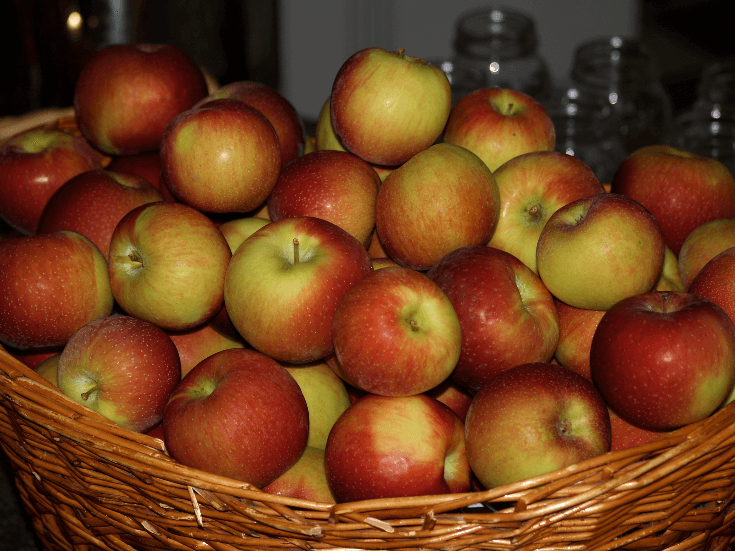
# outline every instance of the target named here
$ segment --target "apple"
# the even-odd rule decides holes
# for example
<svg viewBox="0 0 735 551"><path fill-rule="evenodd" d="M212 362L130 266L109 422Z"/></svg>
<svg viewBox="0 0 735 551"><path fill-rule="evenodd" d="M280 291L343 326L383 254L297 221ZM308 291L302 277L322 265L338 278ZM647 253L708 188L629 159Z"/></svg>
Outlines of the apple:
<svg viewBox="0 0 735 551"><path fill-rule="evenodd" d="M169 395L181 378L180 360L175 345L163 330L147 321L124 315L111 315L89 322L72 335L60 355L57 368L58 388L72 400L93 410L120 426L138 432L145 432L161 421Z"/></svg>
<svg viewBox="0 0 735 551"><path fill-rule="evenodd" d="M444 72L422 59L406 55L402 48L395 52L376 47L369 47L356 52L345 61L336 74L330 94L330 115L333 131L344 148L370 163L386 166L400 166L416 154L434 144L441 134L447 121L451 107L451 90L449 80Z"/></svg>
<svg viewBox="0 0 735 551"><path fill-rule="evenodd" d="M376 206L376 228L379 239L387 255L403 266L419 270L427 270L444 255L460 247L472 245L485 245L491 238L498 222L500 201L498 188L492 173L476 155L464 148L440 142L417 154L386 177L379 190Z"/></svg>
<svg viewBox="0 0 735 551"><path fill-rule="evenodd" d="M545 474L600 455L611 449L611 424L607 406L601 394L589 380L566 368L554 364L537 362L522 364L499 374L484 385L474 396L465 420L465 434L468 459L473 472L481 484L488 489Z"/></svg>
<svg viewBox="0 0 735 551"><path fill-rule="evenodd" d="M488 246L476 245L461 248L446 254L426 274L446 294L454 308L460 322L462 342L459 360L451 378L453 382L475 391L497 374L522 363L550 361L553 357L559 337L559 321L554 298L536 274L519 259L507 252Z"/></svg>
<svg viewBox="0 0 735 551"><path fill-rule="evenodd" d="M612 179L610 191L631 197L646 207L658 221L661 227L666 243L678 258L683 241L697 227L712 220L726 218L735 218L735 179L729 169L717 159L701 156L666 145L652 145L643 147L631 153L621 162Z"/></svg>
<svg viewBox="0 0 735 551"><path fill-rule="evenodd" d="M307 446L323 450L325 449L327 438L332 427L341 414L349 407L351 401L343 380L338 376L324 360L319 360L308 364L296 365L282 364L293 377L303 392L309 411L309 433Z"/></svg>
<svg viewBox="0 0 735 551"><path fill-rule="evenodd" d="M735 218L726 218L709 221L691 231L682 244L678 258L678 266L684 288L688 289L692 281L703 267L714 257L725 250L735 246Z"/></svg>
<svg viewBox="0 0 735 551"><path fill-rule="evenodd" d="M509 160L522 154L535 151L554 151L556 141L554 125L549 113L539 102L523 92L506 88L480 88L461 97L452 109L443 134L443 142L463 147L473 152L493 171Z"/></svg>
<svg viewBox="0 0 735 551"><path fill-rule="evenodd" d="M370 238L370 242L368 246L368 252L372 259L380 258L388 258L391 260L388 254L383 247L378 236L377 231L373 231L372 237Z"/></svg>
<svg viewBox="0 0 735 551"><path fill-rule="evenodd" d="M724 310L733 321L735 321L735 246L720 252L706 263L693 279L688 289L689 293L708 299Z"/></svg>
<svg viewBox="0 0 735 551"><path fill-rule="evenodd" d="M372 499L454 493L469 491L471 474L466 454L463 422L448 406L425 394L397 397L366 395L350 406L336 422L330 434L325 451L326 476L331 491L338 503Z"/></svg>
<svg viewBox="0 0 735 551"><path fill-rule="evenodd" d="M164 200L163 196L155 187L142 177L133 174L113 172L105 169L97 169L84 172L68 180L51 196L41 215L37 229L37 233L50 233L61 230L71 230L83 234L94 242L107 259L112 233L123 216L135 208L145 204Z"/></svg>
<svg viewBox="0 0 735 551"><path fill-rule="evenodd" d="M613 410L609 409L611 425L612 440L611 451L618 451L649 443L668 435L670 431L657 431L644 429L636 426L630 423L615 413Z"/></svg>
<svg viewBox="0 0 735 551"><path fill-rule="evenodd" d="M332 318L338 302L353 284L371 272L371 260L365 247L354 237L332 222L314 217L293 217L271 222L256 231L239 246L228 266L224 283L224 298L227 311L235 328L252 347L277 360L289 363L305 363L321 359L332 352Z"/></svg>
<svg viewBox="0 0 735 551"><path fill-rule="evenodd" d="M143 177L161 193L165 200L170 201L176 201L175 197L170 192L161 174L160 159L160 151L136 154L132 155L120 155L112 157L105 168L110 171L137 175Z"/></svg>
<svg viewBox="0 0 735 551"><path fill-rule="evenodd" d="M86 62L77 78L73 98L77 125L84 136L100 150L110 155L134 154L157 151L165 128L175 116L191 107L208 94L207 83L199 66L179 48L168 44L111 44L99 50Z"/></svg>
<svg viewBox="0 0 735 551"><path fill-rule="evenodd" d="M474 394L467 389L449 380L446 380L427 392L427 394L448 406L458 417L464 421Z"/></svg>
<svg viewBox="0 0 735 551"><path fill-rule="evenodd" d="M58 388L58 367L61 351L50 356L38 364L34 369L35 372L40 375L52 385Z"/></svg>
<svg viewBox="0 0 735 551"><path fill-rule="evenodd" d="M381 181L377 173L369 164L353 154L343 151L318 151L301 156L288 164L282 171L267 201L269 217L272 221L290 217L311 216L324 219L334 223L352 235L365 246L369 245L375 226L375 206Z"/></svg>
<svg viewBox="0 0 735 551"><path fill-rule="evenodd" d="M69 179L85 171L102 168L102 160L90 144L80 137L62 131L39 128L28 130L12 137L0 146L0 219L24 235L35 234L42 211L49 199L58 188Z"/></svg>
<svg viewBox="0 0 735 551"><path fill-rule="evenodd" d="M552 214L561 207L575 200L605 192L601 182L591 168L578 158L555 151L536 151L519 155L502 164L493 173L499 190L500 206L498 223L488 245L512 254L536 273L536 249L539 236L543 227Z"/></svg>
<svg viewBox="0 0 735 551"><path fill-rule="evenodd" d="M224 236L227 241L233 255L241 243L256 231L270 222L270 220L253 216L247 216L226 221L218 226L220 231Z"/></svg>
<svg viewBox="0 0 735 551"><path fill-rule="evenodd" d="M234 99L222 99L206 102L199 107L184 111L173 118L163 133L160 145L161 169L164 180L176 200L204 212L219 213L246 213L264 203L275 185L281 169L281 155L277 134L265 115L250 105Z"/></svg>
<svg viewBox="0 0 735 551"><path fill-rule="evenodd" d="M267 485L262 488L263 491L270 494L283 496L320 503L335 503L335 499L330 490L326 476L325 453L323 449L307 446L298 461L284 473Z"/></svg>
<svg viewBox="0 0 735 551"><path fill-rule="evenodd" d="M247 345L239 336L235 337L220 331L214 323L210 321L191 329L180 331L166 331L176 347L181 361L181 377L185 376L194 366L207 357L219 351L234 348L243 348Z"/></svg>
<svg viewBox="0 0 735 551"><path fill-rule="evenodd" d="M254 350L242 349L229 349L213 354L195 366L172 391L164 412L163 425L164 441L171 457L184 465L249 483L261 488L271 483L298 462L305 449L308 437L309 423L307 404L297 382L278 362Z"/></svg>
<svg viewBox="0 0 735 551"><path fill-rule="evenodd" d="M375 270L387 267L399 267L401 266L389 257L379 257L377 258L371 258L373 270Z"/></svg>
<svg viewBox="0 0 735 551"><path fill-rule="evenodd" d="M653 290L663 291L686 292L686 287L683 281L679 266L679 260L668 245L665 248L664 262L661 273L658 281Z"/></svg>
<svg viewBox="0 0 735 551"><path fill-rule="evenodd" d="M665 254L665 242L658 222L644 206L629 197L613 193L601 193L573 201L557 210L549 219L540 234L537 245L537 270L544 284L556 298L578 308L606 310L623 298L650 291L657 284L662 271Z"/></svg>
<svg viewBox="0 0 735 551"><path fill-rule="evenodd" d="M232 255L228 243L213 221L204 214L185 204L168 202L154 202L134 208L121 219L111 237L109 259L109 277L113 295L121 308L129 314L151 322L167 330L187 330L202 324L215 316L224 304L224 277Z"/></svg>
<svg viewBox="0 0 735 551"><path fill-rule="evenodd" d="M32 369L36 369L39 365L52 356L60 353L63 348L63 344L59 346L44 348L18 349L11 346L5 346L6 351L13 357Z"/></svg>
<svg viewBox="0 0 735 551"><path fill-rule="evenodd" d="M426 274L403 267L387 267L370 273L355 283L340 300L332 320L332 334L338 374L348 383L370 393L388 396L407 396L425 392L446 381L459 361L462 342L460 321L448 297Z"/></svg>
<svg viewBox="0 0 735 551"><path fill-rule="evenodd" d="M303 154L305 146L305 134L302 121L293 105L281 94L274 88L263 83L252 81L236 81L223 85L199 102L197 106L201 106L205 102L217 99L233 99L241 101L253 107L262 113L272 125L277 135L280 147L282 167Z"/></svg>
<svg viewBox="0 0 735 551"><path fill-rule="evenodd" d="M592 380L613 410L630 423L648 430L672 430L708 417L726 400L735 383L735 324L723 310L707 299L687 293L653 291L623 299L608 310L600 321L591 343L590 364Z"/></svg>
<svg viewBox="0 0 735 551"><path fill-rule="evenodd" d="M64 346L73 333L87 323L111 313L114 303L105 258L96 246L86 237L78 233L64 230L50 234L27 236L0 240L0 342L19 349L38 349Z"/></svg>
<svg viewBox="0 0 735 551"><path fill-rule="evenodd" d="M593 310L574 307L555 299L559 321L559 340L554 356L559 364L570 369L591 380L590 363L590 349L593 337L600 320L604 314L606 310Z"/></svg>

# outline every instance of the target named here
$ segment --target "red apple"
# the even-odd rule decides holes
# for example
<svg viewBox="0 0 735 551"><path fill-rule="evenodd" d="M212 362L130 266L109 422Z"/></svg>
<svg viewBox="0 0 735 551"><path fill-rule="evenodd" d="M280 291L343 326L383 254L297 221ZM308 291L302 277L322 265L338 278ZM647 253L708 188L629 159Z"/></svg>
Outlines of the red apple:
<svg viewBox="0 0 735 551"><path fill-rule="evenodd" d="M246 343L240 338L235 338L218 330L216 326L211 321L188 330L180 331L166 331L176 347L181 361L181 377L185 376L198 363L216 352L232 348L244 348Z"/></svg>
<svg viewBox="0 0 735 551"><path fill-rule="evenodd" d="M498 189L492 173L476 155L461 147L448 144L437 144L417 154L386 177L379 190L376 206L376 227L380 242L389 256L403 266L419 270L427 270L444 255L460 247L472 245L485 245L493 235L498 221L500 201Z"/></svg>
<svg viewBox="0 0 735 551"><path fill-rule="evenodd" d="M453 410L458 417L464 421L471 402L473 395L469 390L449 380L447 380L426 392L431 396L449 407Z"/></svg>
<svg viewBox="0 0 735 551"><path fill-rule="evenodd" d="M486 383L474 396L465 420L465 432L468 459L473 472L485 488L492 488L554 471L608 452L611 447L611 426L607 406L602 396L590 381L569 369L549 363L529 363L517 366L498 375Z"/></svg>
<svg viewBox="0 0 735 551"><path fill-rule="evenodd" d="M123 216L138 206L163 200L163 195L142 177L131 174L114 172L103 169L97 169L84 172L68 180L52 195L42 213L37 229L37 233L50 233L61 230L72 230L84 235L94 242L107 259L112 233Z"/></svg>
<svg viewBox="0 0 735 551"><path fill-rule="evenodd" d="M0 146L0 218L13 228L26 235L35 233L42 212L49 199L57 189L69 179L85 171L102 168L101 158L84 139L59 130L33 129L18 134Z"/></svg>
<svg viewBox="0 0 735 551"><path fill-rule="evenodd" d="M735 247L731 247L718 254L705 264L695 277L689 286L688 292L707 299L714 303L725 311L731 319L735 322Z"/></svg>
<svg viewBox="0 0 735 551"><path fill-rule="evenodd" d="M370 393L388 396L407 396L428 391L447 379L457 364L462 343L460 322L450 300L433 281L423 273L402 267L389 267L372 272L354 284L340 300L332 319L332 333L338 374L350 384Z"/></svg>
<svg viewBox="0 0 735 551"><path fill-rule="evenodd" d="M143 205L132 210L121 219L112 235L109 256L109 276L113 295L119 306L129 314L152 322L167 330L187 330L202 324L214 317L222 308L224 301L223 291L225 274L232 255L228 243L213 221L204 214L184 204L168 202L157 202Z"/></svg>
<svg viewBox="0 0 735 551"><path fill-rule="evenodd" d="M46 348L17 349L11 346L6 346L4 347L9 354L32 369L36 369L39 365L52 356L59 354L63 348L64 345Z"/></svg>
<svg viewBox="0 0 735 551"><path fill-rule="evenodd" d="M665 243L658 222L644 206L629 197L612 193L602 193L573 201L557 210L549 219L540 234L537 245L537 270L544 284L556 298L578 308L605 310L624 298L649 291L657 284L662 271L665 254Z"/></svg>
<svg viewBox="0 0 735 551"><path fill-rule="evenodd" d="M430 396L420 394L415 396L395 397L366 395L350 406L335 424L329 436L325 452L326 473L329 486L337 502L358 501L369 499L443 494L469 491L471 474L465 450L464 423L450 408Z"/></svg>
<svg viewBox="0 0 735 551"><path fill-rule="evenodd" d="M375 205L381 181L374 169L366 162L351 153L340 151L318 151L302 156L292 162L283 169L268 199L268 213L272 221L290 217L311 216L327 220L337 225L349 233L366 246L368 246L375 226Z"/></svg>
<svg viewBox="0 0 735 551"><path fill-rule="evenodd" d="M386 166L401 165L416 154L432 145L442 133L451 109L451 91L448 79L444 72L424 60L406 55L402 48L398 52L372 47L358 51L347 59L337 72L330 95L330 118L334 132L344 148L370 163Z"/></svg>
<svg viewBox="0 0 735 551"><path fill-rule="evenodd" d="M298 461L284 473L272 482L261 489L267 493L320 503L335 503L335 499L330 490L326 476L325 453L323 449L307 446Z"/></svg>
<svg viewBox="0 0 735 551"><path fill-rule="evenodd" d="M644 429L636 426L630 423L615 413L613 410L609 409L611 425L612 440L611 451L618 451L645 444L659 439L669 434L669 431L656 431Z"/></svg>
<svg viewBox="0 0 735 551"><path fill-rule="evenodd" d="M591 344L590 363L592 379L612 409L630 423L645 429L658 431L675 429L707 417L725 401L735 384L735 324L723 310L710 301L692 294L654 291L623 299L607 311L600 321Z"/></svg>
<svg viewBox="0 0 735 551"><path fill-rule="evenodd" d="M557 312L559 317L559 339L555 354L555 358L559 364L570 369L591 380L590 365L590 349L593 337L600 320L606 311L577 308L556 299Z"/></svg>
<svg viewBox="0 0 735 551"><path fill-rule="evenodd" d="M175 345L164 331L151 323L130 316L120 315L111 315L90 322L74 333L62 351L58 363L58 388L73 400L97 412L119 425L137 432L145 432L161 421L169 395L181 378L180 360Z"/></svg>
<svg viewBox="0 0 735 551"><path fill-rule="evenodd" d="M536 273L536 249L539 236L546 222L557 209L575 200L605 192L601 183L591 168L578 158L555 151L539 151L521 154L504 163L493 172L500 195L500 213L497 226L488 245L512 254Z"/></svg>
<svg viewBox="0 0 735 551"><path fill-rule="evenodd" d="M79 128L91 143L109 155L134 154L158 150L164 130L175 116L191 107L208 93L207 84L201 69L190 57L177 47L166 44L113 44L100 49L85 64L77 79L74 94L74 110Z"/></svg>
<svg viewBox="0 0 735 551"><path fill-rule="evenodd" d="M114 304L105 258L96 246L87 238L75 232L61 231L55 233L0 240L0 338L0 342L21 349L33 349L64 346L73 333L90 321L110 314Z"/></svg>
<svg viewBox="0 0 735 551"><path fill-rule="evenodd" d="M202 361L184 377L172 392L164 413L163 426L165 444L171 456L182 464L263 487L272 482L295 464L301 456L306 446L309 426L307 405L299 386L285 368L272 359L256 351L245 349L230 349L216 353Z"/></svg>
<svg viewBox="0 0 735 551"><path fill-rule="evenodd" d="M697 227L712 220L724 218L735 218L735 178L726 166L714 158L704 157L666 145L651 145L639 149L630 154L619 166L611 181L611 191L631 197L646 207L658 221L661 226L666 243L678 257L685 238Z"/></svg>
<svg viewBox="0 0 735 551"><path fill-rule="evenodd" d="M371 261L365 248L357 239L331 222L316 217L294 217L274 221L257 230L240 245L233 256L226 273L224 292L226 308L234 326L250 345L265 354L283 362L304 363L320 359L332 352L332 319L338 302L353 284L371 272Z"/></svg>
<svg viewBox="0 0 735 551"><path fill-rule="evenodd" d="M110 161L105 168L111 171L138 175L145 179L158 190L167 201L176 201L175 197L170 192L161 174L160 159L160 155L159 151L130 155L120 155L112 157Z"/></svg>
<svg viewBox="0 0 735 551"><path fill-rule="evenodd" d="M552 119L544 107L530 96L522 92L505 88L482 88L465 95L452 108L443 136L443 141L466 148L476 154L493 171L507 161L521 154L536 151L553 151L555 147L555 131Z"/></svg>
<svg viewBox="0 0 735 551"><path fill-rule="evenodd" d="M208 102L199 107L182 112L171 120L161 139L160 151L162 175L168 188L177 200L204 212L219 213L245 213L264 203L275 185L281 169L281 155L277 135L267 118L257 109L237 100L223 99Z"/></svg>
<svg viewBox="0 0 735 551"><path fill-rule="evenodd" d="M713 258L720 253L735 246L735 218L725 218L710 221L703 224L694 229L685 239L680 250L678 258L678 266L684 288L688 289L691 283L702 268Z"/></svg>
<svg viewBox="0 0 735 551"><path fill-rule="evenodd" d="M538 276L517 258L509 253L487 246L477 245L458 249L446 255L426 273L448 297L458 316L461 328L462 342L460 357L451 381L476 391L498 373L522 363L550 361L553 356L559 337L559 321L554 299Z"/></svg>

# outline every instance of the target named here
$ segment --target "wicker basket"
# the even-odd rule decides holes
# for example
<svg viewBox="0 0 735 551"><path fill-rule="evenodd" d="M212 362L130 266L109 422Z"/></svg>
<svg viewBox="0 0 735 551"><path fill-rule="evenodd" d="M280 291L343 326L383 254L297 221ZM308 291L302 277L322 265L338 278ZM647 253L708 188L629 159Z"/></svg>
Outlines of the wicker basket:
<svg viewBox="0 0 735 551"><path fill-rule="evenodd" d="M38 536L47 550L214 550L353 549L538 550L616 549L727 550L735 541L735 402L710 417L648 444L600 456L556 472L490 490L461 494L385 499L331 505L267 494L248 484L186 467L170 459L161 440L125 430L67 398L32 370L0 348L0 444L14 468L17 486ZM59 125L73 129L73 120Z"/></svg>

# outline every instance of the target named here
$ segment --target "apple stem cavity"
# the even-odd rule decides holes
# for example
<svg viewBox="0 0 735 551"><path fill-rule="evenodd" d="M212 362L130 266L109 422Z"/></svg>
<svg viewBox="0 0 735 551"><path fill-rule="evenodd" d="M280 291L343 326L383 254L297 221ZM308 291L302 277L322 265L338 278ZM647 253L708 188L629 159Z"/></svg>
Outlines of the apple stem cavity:
<svg viewBox="0 0 735 551"><path fill-rule="evenodd" d="M294 258L293 263L294 265L299 263L299 242L298 238L294 238L293 240L294 254Z"/></svg>
<svg viewBox="0 0 735 551"><path fill-rule="evenodd" d="M571 422L567 419L563 419L557 424L558 432L563 436L569 436L572 431L572 427Z"/></svg>

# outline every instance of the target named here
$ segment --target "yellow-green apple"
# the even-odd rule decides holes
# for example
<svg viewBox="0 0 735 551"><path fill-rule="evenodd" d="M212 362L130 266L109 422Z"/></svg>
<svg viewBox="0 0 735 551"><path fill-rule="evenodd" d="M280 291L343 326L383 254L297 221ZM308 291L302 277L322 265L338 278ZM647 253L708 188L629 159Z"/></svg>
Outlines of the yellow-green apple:
<svg viewBox="0 0 735 551"><path fill-rule="evenodd" d="M397 52L371 46L356 52L345 61L336 74L330 94L330 120L335 134L344 148L370 163L386 166L401 165L416 154L432 145L440 136L447 121L451 107L451 87L445 72L422 59L406 55L402 48Z"/></svg>
<svg viewBox="0 0 735 551"><path fill-rule="evenodd" d="M175 346L165 331L151 323L131 316L114 314L89 322L72 335L60 355L57 368L58 388L71 399L99 413L118 425L137 432L145 432L161 421L169 395L181 379L180 359Z"/></svg>
<svg viewBox="0 0 735 551"><path fill-rule="evenodd" d="M613 410L630 423L649 430L671 430L705 418L715 411L729 395L735 382L735 324L722 309L707 299L688 293L652 291L623 299L608 310L599 322L591 344L590 365L592 380Z"/></svg>
<svg viewBox="0 0 735 551"><path fill-rule="evenodd" d="M307 446L298 461L284 473L276 479L261 489L270 494L283 496L320 503L335 503L335 499L331 492L326 477L325 454L324 449Z"/></svg>
<svg viewBox="0 0 735 551"><path fill-rule="evenodd" d="M309 434L307 446L324 450L329 432L336 421L351 403L347 390L343 381L323 359L306 364L296 365L282 364L297 382L304 395L309 411Z"/></svg>
<svg viewBox="0 0 735 551"><path fill-rule="evenodd" d="M460 321L462 345L459 360L451 376L453 382L475 391L497 374L519 364L533 362L547 362L553 358L559 336L559 321L553 297L537 275L521 261L510 253L489 246L477 245L461 248L446 254L426 274L447 295Z"/></svg>
<svg viewBox="0 0 735 551"><path fill-rule="evenodd" d="M664 261L660 277L657 283L654 287L654 290L663 291L685 292L686 288L683 282L679 266L679 260L667 244L665 251Z"/></svg>
<svg viewBox="0 0 735 551"><path fill-rule="evenodd" d="M110 155L134 154L158 150L163 133L170 121L181 112L189 109L208 93L205 77L197 64L179 48L166 44L113 44L100 49L85 63L76 81L74 92L74 110L79 128L89 141L102 151Z"/></svg>
<svg viewBox="0 0 735 551"><path fill-rule="evenodd" d="M611 424L612 440L611 451L618 451L645 444L659 439L669 434L670 431L659 431L649 430L633 425L618 415L611 409L609 410Z"/></svg>
<svg viewBox="0 0 735 551"><path fill-rule="evenodd" d="M364 160L348 152L324 150L306 154L294 160L283 169L267 201L269 217L272 221L290 217L311 216L327 220L337 225L352 235L365 246L369 245L375 226L375 206L381 181L374 169Z"/></svg>
<svg viewBox="0 0 735 551"><path fill-rule="evenodd" d="M573 201L560 208L551 216L542 230L537 243L537 270L544 284L556 298L578 308L605 310L623 298L650 291L657 284L662 271L665 254L665 242L658 222L644 206L627 196L611 193L602 193Z"/></svg>
<svg viewBox="0 0 735 551"><path fill-rule="evenodd" d="M60 352L50 356L37 365L34 369L35 372L40 375L51 384L56 387L58 387L58 365L61 354Z"/></svg>
<svg viewBox="0 0 735 551"><path fill-rule="evenodd" d="M165 200L172 201L177 201L169 190L161 174L160 159L160 151L144 153L130 155L123 155L113 156L105 168L114 172L121 172L141 176L154 186L161 193Z"/></svg>
<svg viewBox="0 0 735 551"><path fill-rule="evenodd" d="M521 154L502 164L493 172L500 196L500 208L497 226L488 245L512 254L536 273L536 249L538 238L545 223L556 210L574 200L606 192L593 170L577 157L554 151L539 151Z"/></svg>
<svg viewBox="0 0 735 551"><path fill-rule="evenodd" d="M448 297L426 274L405 267L387 267L370 273L352 286L340 300L332 319L332 333L338 374L350 384L370 393L388 396L407 396L427 391L447 380L459 360L462 341L460 321Z"/></svg>
<svg viewBox="0 0 735 551"><path fill-rule="evenodd" d="M252 216L247 216L226 221L218 226L220 231L225 236L230 248L233 255L241 243L256 231L270 222L269 220L263 218Z"/></svg>
<svg viewBox="0 0 735 551"><path fill-rule="evenodd" d="M220 87L198 103L196 107L200 106L205 102L217 99L233 99L241 101L253 107L262 113L272 125L277 135L281 153L281 167L303 154L305 145L305 135L303 123L294 106L280 93L274 88L266 84L254 81L234 81Z"/></svg>
<svg viewBox="0 0 735 551"><path fill-rule="evenodd" d="M704 265L694 278L689 286L688 293L703 297L713 302L725 311L734 322L735 320L735 247L731 247L719 253Z"/></svg>
<svg viewBox="0 0 735 551"><path fill-rule="evenodd" d="M697 227L712 220L724 218L735 218L735 179L729 169L717 159L702 156L666 145L649 145L641 148L628 155L619 166L611 180L611 192L629 196L645 206L658 220L667 244L678 258L684 239Z"/></svg>
<svg viewBox="0 0 735 551"><path fill-rule="evenodd" d="M556 139L553 122L548 112L537 100L522 92L506 88L493 88L478 89L462 97L452 108L443 135L443 141L463 147L473 152L493 171L507 161L521 154L536 151L554 151Z"/></svg>
<svg viewBox="0 0 735 551"><path fill-rule="evenodd" d="M326 474L329 486L337 502L357 501L369 499L443 494L469 491L471 474L466 453L463 422L448 406L425 394L399 397L379 396L369 394L354 402L336 422L330 434L325 451Z"/></svg>
<svg viewBox="0 0 735 551"><path fill-rule="evenodd" d="M244 348L246 345L243 339L238 336L234 337L219 330L211 320L203 324L188 330L178 331L166 331L176 347L181 361L181 377L185 376L198 363L216 352L232 348Z"/></svg>
<svg viewBox="0 0 735 551"><path fill-rule="evenodd" d="M28 130L13 137L0 146L0 219L21 233L27 235L36 233L38 222L45 205L56 190L69 179L85 171L102 168L101 159L89 143L80 137L61 131L40 128Z"/></svg>
<svg viewBox="0 0 735 551"><path fill-rule="evenodd" d="M558 363L582 375L591 380L590 365L590 349L593 336L601 318L606 310L596 310L577 308L555 299L559 321L559 339L554 355Z"/></svg>
<svg viewBox="0 0 735 551"><path fill-rule="evenodd" d="M188 373L172 391L164 412L163 425L164 441L169 454L180 463L218 475L225 476L262 487L272 482L294 465L302 455L307 443L309 424L307 404L297 383L284 367L268 356L250 349L227 349L209 356Z"/></svg>
<svg viewBox="0 0 735 551"><path fill-rule="evenodd" d="M371 260L364 245L346 231L329 221L313 217L293 217L271 222L256 231L238 247L227 269L224 288L225 305L234 326L250 345L265 354L283 362L304 363L320 359L332 352L332 318L340 300L350 287L372 271Z"/></svg>
<svg viewBox="0 0 735 551"><path fill-rule="evenodd" d="M207 102L199 107L184 111L172 119L161 138L160 151L162 175L168 188L177 200L204 212L219 213L246 213L263 204L274 187L281 169L281 155L277 134L265 115L250 105L233 99L223 99Z"/></svg>
<svg viewBox="0 0 735 551"><path fill-rule="evenodd" d="M735 218L725 218L710 221L703 224L691 231L682 244L678 258L678 266L684 288L687 289L700 270L714 257L725 250L735 246Z"/></svg>
<svg viewBox="0 0 735 551"><path fill-rule="evenodd" d="M121 308L129 314L152 322L167 330L186 330L202 324L215 316L224 304L224 277L232 255L228 243L214 222L204 214L185 204L164 201L143 205L132 210L123 217L116 227L111 238L109 258L109 276L113 295Z"/></svg>
<svg viewBox="0 0 735 551"><path fill-rule="evenodd" d="M377 257L377 258L371 258L373 270L375 270L387 267L399 267L401 266L389 257Z"/></svg>
<svg viewBox="0 0 735 551"><path fill-rule="evenodd" d="M485 245L493 235L499 216L500 201L498 188L492 173L476 155L464 148L450 144L438 143L417 154L386 177L379 190L376 206L376 229L382 246L390 257L403 266L419 270L427 270L444 255L460 247L472 245Z"/></svg>
<svg viewBox="0 0 735 551"><path fill-rule="evenodd" d="M486 383L474 396L465 420L465 433L468 460L475 476L485 488L491 488L548 473L608 452L611 446L611 425L607 406L601 394L588 379L564 367L549 363L526 363L501 373Z"/></svg>
<svg viewBox="0 0 735 551"><path fill-rule="evenodd" d="M471 402L473 395L469 390L449 380L447 380L426 392L431 396L435 398L449 407L464 421Z"/></svg>
<svg viewBox="0 0 735 551"><path fill-rule="evenodd" d="M115 172L104 169L97 169L84 172L68 180L51 196L42 213L38 224L37 233L50 233L61 230L71 230L87 236L99 249L107 259L112 233L123 216L136 207L149 203L164 200L163 196L155 187L142 177L132 174Z"/></svg>
<svg viewBox="0 0 735 551"><path fill-rule="evenodd" d="M26 236L0 240L0 338L0 342L19 349L34 349L64 346L73 333L90 321L111 314L114 303L106 260L97 247L86 236L65 230L49 234Z"/></svg>

